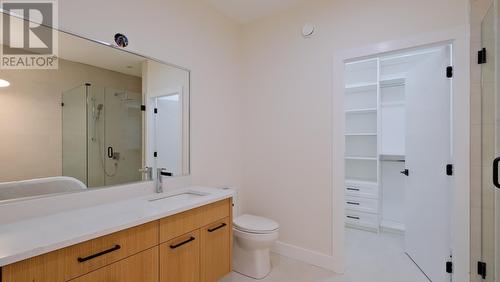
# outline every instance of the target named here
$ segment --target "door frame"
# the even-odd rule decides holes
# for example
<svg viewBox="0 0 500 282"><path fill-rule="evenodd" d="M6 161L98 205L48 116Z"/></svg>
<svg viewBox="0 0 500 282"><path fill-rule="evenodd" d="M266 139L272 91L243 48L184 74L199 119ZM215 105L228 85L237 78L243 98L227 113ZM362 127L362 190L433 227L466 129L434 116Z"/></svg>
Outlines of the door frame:
<svg viewBox="0 0 500 282"><path fill-rule="evenodd" d="M451 134L454 171L451 200L451 246L453 254L454 271L452 277L454 282L468 282L470 277L470 117L470 65L469 28L468 24L451 29L422 34L397 40L381 42L358 48L349 49L334 53L332 74L333 78L332 91L332 152L333 226L332 239L333 269L339 273L344 273L345 265L345 242L344 221L345 213L344 209L345 165L344 161L345 143L344 133L345 127L344 102L344 65L346 61L381 55L387 53L440 44L452 44L452 63L454 70L452 85L452 123Z"/></svg>

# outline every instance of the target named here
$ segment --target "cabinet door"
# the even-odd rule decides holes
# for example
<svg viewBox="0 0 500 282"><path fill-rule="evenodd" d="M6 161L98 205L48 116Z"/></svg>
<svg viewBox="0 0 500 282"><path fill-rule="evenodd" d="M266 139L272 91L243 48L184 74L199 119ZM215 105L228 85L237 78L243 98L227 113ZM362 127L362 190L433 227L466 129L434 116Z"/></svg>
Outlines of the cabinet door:
<svg viewBox="0 0 500 282"><path fill-rule="evenodd" d="M200 242L199 229L166 242L160 245L160 282L198 282L200 279Z"/></svg>
<svg viewBox="0 0 500 282"><path fill-rule="evenodd" d="M231 271L231 232L230 217L226 218L206 226L201 229L201 282L215 282Z"/></svg>
<svg viewBox="0 0 500 282"><path fill-rule="evenodd" d="M158 282L158 247L155 247L139 253L107 266L69 281L72 282L135 282L139 281L144 282Z"/></svg>

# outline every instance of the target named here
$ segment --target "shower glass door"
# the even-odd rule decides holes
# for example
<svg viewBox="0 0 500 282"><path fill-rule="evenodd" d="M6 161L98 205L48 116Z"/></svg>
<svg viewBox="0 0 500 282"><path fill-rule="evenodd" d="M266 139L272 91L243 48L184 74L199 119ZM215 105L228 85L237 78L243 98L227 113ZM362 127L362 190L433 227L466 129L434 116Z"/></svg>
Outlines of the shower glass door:
<svg viewBox="0 0 500 282"><path fill-rule="evenodd" d="M63 152L62 171L63 175L73 177L85 183L89 188L113 185L138 181L142 181L142 175L139 170L142 166L142 113L141 109L142 99L141 93L97 86L89 83L64 91L62 96L63 136Z"/></svg>
<svg viewBox="0 0 500 282"><path fill-rule="evenodd" d="M500 109L499 104L500 100L499 92L496 83L498 74L496 69L497 53L497 37L496 18L498 17L497 4L491 6L482 22L481 36L482 45L487 51L486 63L481 65L481 108L481 154L482 170L481 197L481 259L487 266L485 281L496 281L497 274L500 269L499 264L499 260L500 234L498 229L500 226L500 211L498 210L500 206L500 184L495 185L498 179L494 175L498 173L498 168L494 166L500 161L500 122L499 117Z"/></svg>
<svg viewBox="0 0 500 282"><path fill-rule="evenodd" d="M105 185L114 185L136 181L140 181L142 177L140 170L142 166L142 113L141 109L142 99L142 94L130 91L126 91L122 89L116 89L107 87L103 89L104 93L104 141L103 145L104 153L104 173Z"/></svg>

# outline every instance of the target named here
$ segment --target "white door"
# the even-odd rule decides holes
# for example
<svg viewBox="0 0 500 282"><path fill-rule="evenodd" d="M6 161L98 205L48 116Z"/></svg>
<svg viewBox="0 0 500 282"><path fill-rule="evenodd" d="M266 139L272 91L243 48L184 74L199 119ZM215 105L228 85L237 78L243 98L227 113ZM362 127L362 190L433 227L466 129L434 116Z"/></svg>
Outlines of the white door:
<svg viewBox="0 0 500 282"><path fill-rule="evenodd" d="M407 75L406 98L407 111L406 142L406 167L409 171L406 181L406 217L405 248L407 253L427 276L432 282L442 282L450 280L450 275L446 271L445 265L450 258L450 201L451 177L446 175L446 166L451 160L451 140L450 136L451 120L450 110L451 80L446 77L446 69L450 64L450 46L444 46L429 54L414 67Z"/></svg>

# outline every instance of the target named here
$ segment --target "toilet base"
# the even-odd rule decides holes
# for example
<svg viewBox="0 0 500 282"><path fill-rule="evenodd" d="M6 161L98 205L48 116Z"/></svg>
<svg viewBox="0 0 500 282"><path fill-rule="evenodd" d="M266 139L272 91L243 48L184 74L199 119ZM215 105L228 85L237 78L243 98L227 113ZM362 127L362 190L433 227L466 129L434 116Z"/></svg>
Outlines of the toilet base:
<svg viewBox="0 0 500 282"><path fill-rule="evenodd" d="M262 279L266 277L271 271L270 255L270 248L265 248L253 250L250 251L240 247L238 243L234 239L233 248L233 269L234 271L249 277L257 279Z"/></svg>

